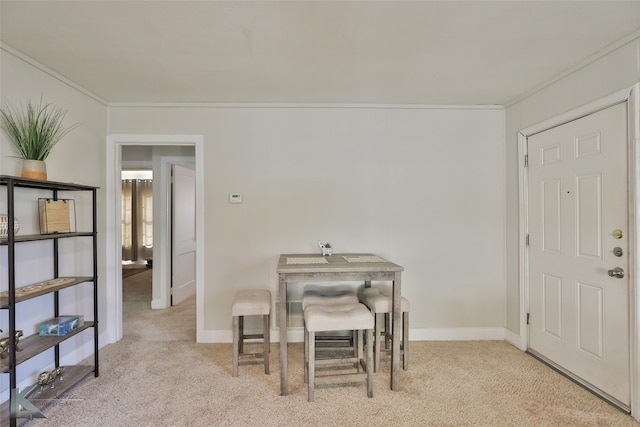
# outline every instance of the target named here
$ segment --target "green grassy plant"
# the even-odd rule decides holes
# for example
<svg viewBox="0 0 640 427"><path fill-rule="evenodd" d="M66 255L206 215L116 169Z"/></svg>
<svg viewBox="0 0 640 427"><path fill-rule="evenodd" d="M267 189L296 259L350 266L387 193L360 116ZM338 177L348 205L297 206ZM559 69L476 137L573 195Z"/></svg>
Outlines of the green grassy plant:
<svg viewBox="0 0 640 427"><path fill-rule="evenodd" d="M58 106L41 101L36 106L29 99L21 109L7 107L0 110L0 116L2 120L2 128L13 143L22 158L28 160L46 160L54 147L64 136L80 124L76 124L65 127L63 123L67 111Z"/></svg>

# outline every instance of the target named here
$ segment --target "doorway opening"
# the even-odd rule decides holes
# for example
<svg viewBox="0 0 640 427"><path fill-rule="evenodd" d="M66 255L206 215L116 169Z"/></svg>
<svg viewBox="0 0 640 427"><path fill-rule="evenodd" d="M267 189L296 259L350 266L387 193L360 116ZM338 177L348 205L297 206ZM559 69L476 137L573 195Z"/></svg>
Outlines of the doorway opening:
<svg viewBox="0 0 640 427"><path fill-rule="evenodd" d="M129 155L131 150L146 151L153 153L142 161L148 163L154 172L153 179L153 255L152 259L153 271L153 287L151 307L155 309L169 308L171 301L171 227L169 210L171 183L171 165L176 164L193 164L195 172L194 189L195 208L193 208L195 219L195 230L203 230L203 200L202 135L110 135L107 139L107 203L110 208L106 211L107 229L115 231L107 234L107 264L106 279L108 283L116 283L107 291L107 304L111 309L106 317L109 342L116 342L123 337L123 321L122 256L123 236L120 231L122 226L122 189L121 174L133 161L140 162ZM197 239L193 265L195 281L196 301L196 337L202 329L201 290L204 275L203 250L204 244L202 239Z"/></svg>

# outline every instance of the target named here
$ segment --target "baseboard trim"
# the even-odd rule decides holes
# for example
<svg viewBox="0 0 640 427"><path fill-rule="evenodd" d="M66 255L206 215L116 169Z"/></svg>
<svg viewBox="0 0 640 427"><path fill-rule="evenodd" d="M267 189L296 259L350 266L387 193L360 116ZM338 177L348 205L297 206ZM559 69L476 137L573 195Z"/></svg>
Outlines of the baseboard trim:
<svg viewBox="0 0 640 427"><path fill-rule="evenodd" d="M484 328L440 328L410 329L409 336L411 341L465 341L488 340L506 340L520 349L519 336L508 334L505 328L488 327ZM231 330L204 330L198 337L198 342L203 343L228 343L232 342L232 334ZM298 328L288 330L288 342L303 342L303 330ZM280 338L278 330L272 330L271 337L272 342L279 342ZM514 337L519 337L513 342Z"/></svg>
<svg viewBox="0 0 640 427"><path fill-rule="evenodd" d="M523 351L525 351L527 347L526 343L521 335L517 334L512 331L508 330L510 329L505 329L505 340L517 348Z"/></svg>

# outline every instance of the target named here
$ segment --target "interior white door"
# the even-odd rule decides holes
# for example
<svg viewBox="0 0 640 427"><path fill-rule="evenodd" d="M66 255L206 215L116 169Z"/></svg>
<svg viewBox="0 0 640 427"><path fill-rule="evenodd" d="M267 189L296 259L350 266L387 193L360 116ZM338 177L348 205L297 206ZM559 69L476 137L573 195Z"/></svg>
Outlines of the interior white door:
<svg viewBox="0 0 640 427"><path fill-rule="evenodd" d="M626 103L622 103L528 138L529 307L529 349L556 365L605 396L626 407L630 406L628 239L627 120ZM623 269L625 277L618 277L615 268Z"/></svg>
<svg viewBox="0 0 640 427"><path fill-rule="evenodd" d="M172 279L171 283L172 291L171 304L176 305L196 294L195 272L196 268L196 238L195 215L195 170L174 163L172 170L173 179L172 192Z"/></svg>

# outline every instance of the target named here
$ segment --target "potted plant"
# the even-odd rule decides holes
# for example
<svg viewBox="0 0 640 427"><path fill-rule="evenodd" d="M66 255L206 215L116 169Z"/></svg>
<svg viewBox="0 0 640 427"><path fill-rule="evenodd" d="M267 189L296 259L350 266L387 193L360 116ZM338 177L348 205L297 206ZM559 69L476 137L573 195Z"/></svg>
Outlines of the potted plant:
<svg viewBox="0 0 640 427"><path fill-rule="evenodd" d="M33 104L29 99L21 109L7 107L0 109L1 125L6 134L13 143L23 161L22 176L28 178L47 180L45 161L56 144L68 133L80 124L76 124L65 127L63 123L67 111L58 106L48 103L43 103L42 98L39 104Z"/></svg>
<svg viewBox="0 0 640 427"><path fill-rule="evenodd" d="M328 242L319 242L319 245L322 251L322 255L325 256L329 256L333 254L333 249L330 243Z"/></svg>

